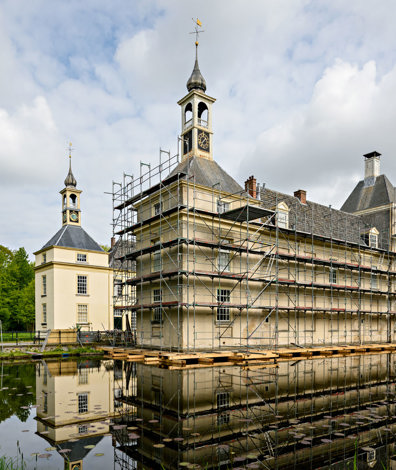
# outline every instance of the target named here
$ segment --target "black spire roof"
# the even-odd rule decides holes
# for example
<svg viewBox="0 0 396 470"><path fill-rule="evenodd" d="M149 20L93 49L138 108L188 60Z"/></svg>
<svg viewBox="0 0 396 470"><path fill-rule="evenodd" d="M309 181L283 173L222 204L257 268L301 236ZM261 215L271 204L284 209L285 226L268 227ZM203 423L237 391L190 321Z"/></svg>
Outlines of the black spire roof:
<svg viewBox="0 0 396 470"><path fill-rule="evenodd" d="M71 158L69 155L69 171L64 183L66 187L75 187L77 186L77 182L72 172L71 165Z"/></svg>
<svg viewBox="0 0 396 470"><path fill-rule="evenodd" d="M204 93L206 90L206 82L200 71L198 63L198 42L196 42L196 56L195 61L194 68L190 77L188 80L186 85L189 92L194 89L198 89L203 91Z"/></svg>

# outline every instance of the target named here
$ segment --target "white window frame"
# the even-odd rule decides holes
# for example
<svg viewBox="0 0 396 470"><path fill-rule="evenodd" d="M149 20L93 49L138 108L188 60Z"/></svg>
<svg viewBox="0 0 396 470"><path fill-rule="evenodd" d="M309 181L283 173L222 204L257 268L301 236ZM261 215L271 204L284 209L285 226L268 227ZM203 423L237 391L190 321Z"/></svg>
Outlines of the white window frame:
<svg viewBox="0 0 396 470"><path fill-rule="evenodd" d="M47 277L46 275L42 275L42 296L46 296L47 294Z"/></svg>
<svg viewBox="0 0 396 470"><path fill-rule="evenodd" d="M222 200L221 199L217 199L217 212L220 214L224 213L228 211L230 207L230 203Z"/></svg>
<svg viewBox="0 0 396 470"><path fill-rule="evenodd" d="M369 234L369 246L372 248L378 248L378 234L371 232Z"/></svg>
<svg viewBox="0 0 396 470"><path fill-rule="evenodd" d="M47 324L47 305L48 304L44 303L42 305L42 324Z"/></svg>
<svg viewBox="0 0 396 470"><path fill-rule="evenodd" d="M337 269L335 268L330 268L329 271L329 283L332 284L337 284Z"/></svg>
<svg viewBox="0 0 396 470"><path fill-rule="evenodd" d="M78 385L88 385L88 379L89 369L84 367L78 369Z"/></svg>
<svg viewBox="0 0 396 470"><path fill-rule="evenodd" d="M227 306L222 305L217 307L216 318L216 322L221 323L229 323L230 321L230 308L227 304ZM230 303L231 290L227 289L219 289L221 288L217 289L217 302L220 303L227 302L225 303Z"/></svg>
<svg viewBox="0 0 396 470"><path fill-rule="evenodd" d="M218 254L218 258L217 262L218 266L218 271L223 272L230 272L230 266L231 262L230 258L230 251L226 250L219 249Z"/></svg>
<svg viewBox="0 0 396 470"><path fill-rule="evenodd" d="M88 393L86 392L82 393L77 394L78 399L77 403L78 407L78 414L81 414L88 413Z"/></svg>
<svg viewBox="0 0 396 470"><path fill-rule="evenodd" d="M159 250L154 252L153 255L153 270L154 272L161 271L162 269L162 254L160 248Z"/></svg>
<svg viewBox="0 0 396 470"><path fill-rule="evenodd" d="M280 228L284 228L288 229L289 227L289 209L287 205L283 202L281 202L277 205L276 210L276 226Z"/></svg>
<svg viewBox="0 0 396 470"><path fill-rule="evenodd" d="M78 304L77 307L77 324L88 324L88 304Z"/></svg>
<svg viewBox="0 0 396 470"><path fill-rule="evenodd" d="M162 323L163 318L162 317L162 307L163 306L159 305L154 307L153 312L153 321L156 322ZM153 303L156 303L161 304L162 302L162 289L153 289Z"/></svg>
<svg viewBox="0 0 396 470"><path fill-rule="evenodd" d="M87 295L88 291L88 276L86 275L77 275L77 294L80 295Z"/></svg>

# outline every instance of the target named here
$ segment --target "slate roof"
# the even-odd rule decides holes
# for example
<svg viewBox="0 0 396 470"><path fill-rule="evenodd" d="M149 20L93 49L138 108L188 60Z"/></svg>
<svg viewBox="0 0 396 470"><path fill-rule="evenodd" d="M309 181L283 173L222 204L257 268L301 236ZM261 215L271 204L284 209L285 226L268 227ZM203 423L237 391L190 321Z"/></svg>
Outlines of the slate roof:
<svg viewBox="0 0 396 470"><path fill-rule="evenodd" d="M359 216L345 212L307 200L307 204L302 204L298 198L287 194L264 188L260 190L259 198L263 201L263 206L268 209L275 209L280 202L284 202L289 207L289 228L302 232L311 233L318 236L322 236L348 242L364 244L362 236L367 227L365 221Z"/></svg>
<svg viewBox="0 0 396 470"><path fill-rule="evenodd" d="M374 186L364 186L364 179L358 183L341 208L341 210L348 212L354 212L373 208L388 204L396 201L395 194L395 189L389 179L384 175L377 176Z"/></svg>
<svg viewBox="0 0 396 470"><path fill-rule="evenodd" d="M89 250L100 251L104 251L84 230L81 226L64 225L41 249L47 248L53 246L57 246L75 248Z"/></svg>
<svg viewBox="0 0 396 470"><path fill-rule="evenodd" d="M209 160L205 158L193 156L183 161L170 173L169 177L181 172L188 174L190 176L195 176L195 183L203 185L212 188L231 193L239 193L243 192L243 188L230 176L213 160Z"/></svg>

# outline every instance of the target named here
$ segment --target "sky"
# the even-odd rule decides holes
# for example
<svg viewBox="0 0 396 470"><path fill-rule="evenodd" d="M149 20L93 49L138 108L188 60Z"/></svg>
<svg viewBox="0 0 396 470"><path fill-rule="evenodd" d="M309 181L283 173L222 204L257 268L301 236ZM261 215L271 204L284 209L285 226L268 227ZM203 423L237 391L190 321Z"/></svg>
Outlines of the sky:
<svg viewBox="0 0 396 470"><path fill-rule="evenodd" d="M396 143L394 127L396 120L396 44L395 37L396 3L392 0L371 1L367 0L202 0L198 2L182 0L34 0L1 0L0 8L0 243L12 249L24 246L31 258L61 227L61 198L59 194L68 171L68 144L72 141L72 168L81 191L82 226L98 243L109 245L112 234L112 190L112 182L122 182L123 173L139 176L141 162L158 165L160 147L177 155L182 114L176 102L187 93L186 84L194 64L193 18L199 18L204 30L199 39L199 65L207 84L207 94L217 99L213 107L213 147L215 160L241 184L251 175L269 188L290 194L299 189L305 189L309 200L339 208L364 174L363 154L376 150L381 153L381 170L396 184Z"/></svg>

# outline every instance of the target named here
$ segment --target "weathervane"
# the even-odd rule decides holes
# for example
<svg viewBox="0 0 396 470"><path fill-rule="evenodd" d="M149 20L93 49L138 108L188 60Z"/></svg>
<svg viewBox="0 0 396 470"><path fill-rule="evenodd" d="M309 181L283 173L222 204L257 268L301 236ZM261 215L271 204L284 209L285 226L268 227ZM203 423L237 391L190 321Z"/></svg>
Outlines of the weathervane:
<svg viewBox="0 0 396 470"><path fill-rule="evenodd" d="M74 152L74 148L72 148L72 143L70 142L69 141L69 145L67 149L68 151L70 161L71 159L71 154L73 150Z"/></svg>
<svg viewBox="0 0 396 470"><path fill-rule="evenodd" d="M195 45L198 46L199 42L198 43L199 35L199 34L204 32L205 31L201 29L198 29L202 27L202 25L201 21L197 18L196 19L192 18L192 20L194 24L194 31L189 33L191 34L195 34L196 38Z"/></svg>

